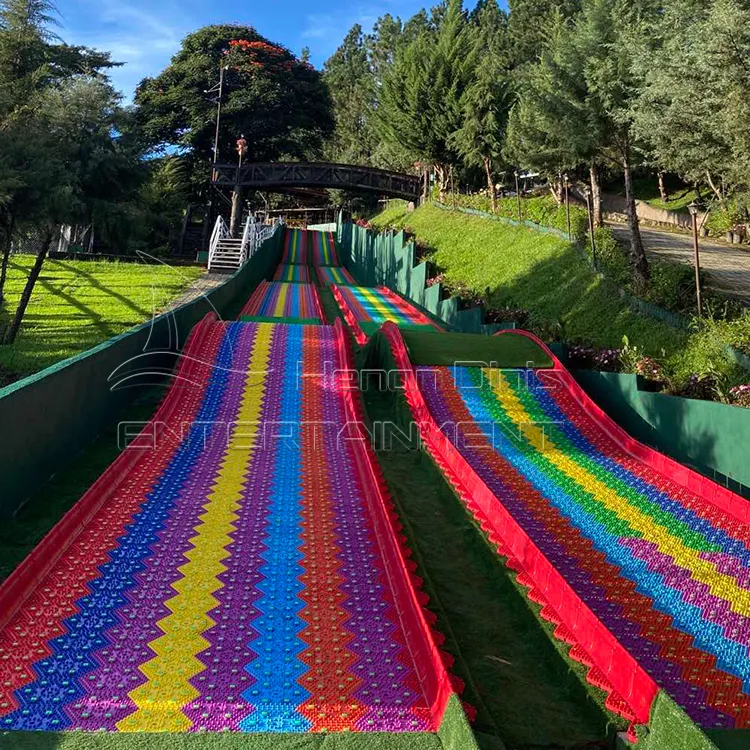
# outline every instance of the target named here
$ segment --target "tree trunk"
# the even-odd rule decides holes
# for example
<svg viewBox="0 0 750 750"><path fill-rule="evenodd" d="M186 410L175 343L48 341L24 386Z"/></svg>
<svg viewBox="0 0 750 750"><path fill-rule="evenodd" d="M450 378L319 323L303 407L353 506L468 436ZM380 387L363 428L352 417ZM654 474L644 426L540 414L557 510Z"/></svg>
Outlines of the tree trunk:
<svg viewBox="0 0 750 750"><path fill-rule="evenodd" d="M51 228L46 231L42 246L37 257L27 280L14 317L4 336L2 343L6 345L13 344L25 314L28 305L45 260L48 254L53 237L53 232Z"/></svg>
<svg viewBox="0 0 750 750"><path fill-rule="evenodd" d="M594 161L590 165L590 179L594 225L598 228L604 226L601 188L598 168Z"/></svg>
<svg viewBox="0 0 750 750"><path fill-rule="evenodd" d="M665 185L664 178L664 172L660 170L658 172L658 184L660 195L662 202L666 203L668 200L668 192Z"/></svg>
<svg viewBox="0 0 750 750"><path fill-rule="evenodd" d="M9 262L14 224L12 215L8 220L3 238L2 259L0 262L0 306L4 300L4 288L6 281Z"/></svg>
<svg viewBox="0 0 750 750"><path fill-rule="evenodd" d="M484 163L487 179L488 189L491 202L492 212L495 213L497 207L496 200L496 196L492 168L492 160L489 158L485 158Z"/></svg>
<svg viewBox="0 0 750 750"><path fill-rule="evenodd" d="M717 198L723 209L725 205L725 200L723 192L721 188L715 185L715 184L710 173L707 170L706 175L708 184L710 188Z"/></svg>
<svg viewBox="0 0 750 750"><path fill-rule="evenodd" d="M437 176L438 186L438 193L440 201L444 202L445 197L446 183L446 171L444 165L436 164L434 168Z"/></svg>
<svg viewBox="0 0 750 750"><path fill-rule="evenodd" d="M623 160L623 169L625 184L625 192L628 222L630 233L630 261L636 293L642 294L647 287L650 276L650 271L640 231L635 199L633 194L631 168L627 153Z"/></svg>
<svg viewBox="0 0 750 750"><path fill-rule="evenodd" d="M241 186L236 186L232 194L232 206L229 230L231 238L238 238L242 222L243 204L243 192Z"/></svg>

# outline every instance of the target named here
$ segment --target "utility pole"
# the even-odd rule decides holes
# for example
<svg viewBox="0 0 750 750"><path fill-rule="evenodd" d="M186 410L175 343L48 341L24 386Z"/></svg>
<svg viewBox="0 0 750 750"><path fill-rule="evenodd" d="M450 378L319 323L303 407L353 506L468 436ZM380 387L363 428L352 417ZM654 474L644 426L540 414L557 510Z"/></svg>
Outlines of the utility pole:
<svg viewBox="0 0 750 750"><path fill-rule="evenodd" d="M220 125L221 119L223 98L224 80L225 72L227 68L224 66L220 66L220 76L218 85L209 90L207 93L218 93L217 106L217 111L215 135L213 151L213 159L215 165L218 161L219 153Z"/></svg>

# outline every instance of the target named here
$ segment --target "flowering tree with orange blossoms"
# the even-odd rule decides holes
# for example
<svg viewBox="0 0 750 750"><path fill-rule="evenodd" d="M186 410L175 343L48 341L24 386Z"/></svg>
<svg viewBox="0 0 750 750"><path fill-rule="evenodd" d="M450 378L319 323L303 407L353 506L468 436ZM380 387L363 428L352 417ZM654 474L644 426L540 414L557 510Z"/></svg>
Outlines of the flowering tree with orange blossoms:
<svg viewBox="0 0 750 750"><path fill-rule="evenodd" d="M185 154L192 165L193 181L196 186L204 183L211 162L216 121L216 94L206 94L218 83L220 71L224 67L224 85L218 161L233 162L236 158L236 141L243 133L248 142L246 161L315 158L333 127L332 107L330 97L318 71L285 48L264 38L251 27L232 25L206 26L187 36L180 50L160 75L143 81L138 88L135 99L137 119L142 137L156 153L178 149Z"/></svg>

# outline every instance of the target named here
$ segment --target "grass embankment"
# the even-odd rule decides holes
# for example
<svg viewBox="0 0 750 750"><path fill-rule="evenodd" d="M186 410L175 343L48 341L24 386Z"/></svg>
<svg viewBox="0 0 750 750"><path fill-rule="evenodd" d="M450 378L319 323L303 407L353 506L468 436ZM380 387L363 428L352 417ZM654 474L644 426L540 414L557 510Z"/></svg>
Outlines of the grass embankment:
<svg viewBox="0 0 750 750"><path fill-rule="evenodd" d="M163 265L93 261L61 261L47 260L37 283L16 342L12 346L0 347L0 385L43 369L56 362L86 350L149 319L153 313L161 311L204 272L197 266L170 267ZM16 255L11 258L5 291L6 300L0 312L0 323L6 322L14 312L35 257L28 255Z"/></svg>
<svg viewBox="0 0 750 750"><path fill-rule="evenodd" d="M529 327L547 340L558 339L570 343L595 347L620 348L625 334L631 345L660 361L677 387L695 374L720 373L726 387L748 380L748 375L729 359L724 348L725 343L739 343L747 328L746 319L730 324L708 322L702 331L678 330L634 311L617 293L613 285L598 278L576 249L563 239L507 224L425 205L410 214L402 204L394 203L370 222L377 229L406 228L431 249L426 257L443 271L446 282L454 286L463 286L483 297L490 307L515 307L531 312ZM732 337L722 334L723 328L732 328Z"/></svg>
<svg viewBox="0 0 750 750"><path fill-rule="evenodd" d="M685 345L686 336L662 323L640 316L599 279L570 244L559 238L489 220L443 210L427 205L411 213L395 204L370 222L377 228L389 226L407 227L423 242L435 249L428 258L443 270L448 282L465 285L480 294L494 307L521 307L532 312L533 323L541 327L560 323L565 340L586 342L594 346L615 347L621 346L623 334L627 334L631 342L658 356L663 348L669 355L678 351Z"/></svg>

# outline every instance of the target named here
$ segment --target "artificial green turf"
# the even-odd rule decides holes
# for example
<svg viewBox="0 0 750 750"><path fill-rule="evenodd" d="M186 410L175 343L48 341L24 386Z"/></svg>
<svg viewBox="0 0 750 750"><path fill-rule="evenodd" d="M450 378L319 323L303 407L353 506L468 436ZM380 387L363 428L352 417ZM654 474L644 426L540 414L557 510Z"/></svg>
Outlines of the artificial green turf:
<svg viewBox="0 0 750 750"><path fill-rule="evenodd" d="M0 583L4 580L99 477L120 452L118 445L118 422L113 422L89 447L73 460L65 470L52 478L41 491L27 501L12 518L5 518L0 526ZM151 388L136 399L120 416L121 421L138 422L149 421L163 394L162 388Z"/></svg>
<svg viewBox="0 0 750 750"><path fill-rule="evenodd" d="M549 355L530 339L517 334L507 334L489 337L476 334L446 333L435 335L405 328L402 332L412 363L416 365L452 366L458 362L471 363L481 362L504 368L523 368L532 363L534 367L541 368L552 367L553 363Z"/></svg>
<svg viewBox="0 0 750 750"><path fill-rule="evenodd" d="M216 733L91 733L13 732L0 734L0 748L10 750L361 750L441 750L444 746L437 734L419 733L400 734L382 733L276 734Z"/></svg>
<svg viewBox="0 0 750 750"><path fill-rule="evenodd" d="M422 324L397 324L402 331L417 331L428 334L433 333L437 333L436 329L430 325ZM372 335L378 330L380 329L383 323L368 321L361 321L359 325L361 329L368 337Z"/></svg>
<svg viewBox="0 0 750 750"><path fill-rule="evenodd" d="M679 706L663 691L659 691L652 707L650 721L647 729L639 728L638 733L639 737L638 750L716 750L717 746L696 726ZM737 750L749 748L748 744L723 745L721 750ZM747 733L743 739L748 739Z"/></svg>
<svg viewBox="0 0 750 750"><path fill-rule="evenodd" d="M407 226L421 241L435 249L430 259L445 270L445 277L450 282L463 284L484 297L491 307L521 307L531 311L537 321L562 324L563 339L599 346L619 347L624 333L632 343L658 356L663 348L667 354L677 353L684 347L688 335L662 323L637 314L606 283L601 281L573 247L562 239L526 228L519 228L465 214L442 210L429 204L407 214L396 205L376 219L378 227L385 220L397 226Z"/></svg>
<svg viewBox="0 0 750 750"><path fill-rule="evenodd" d="M337 318L342 320L345 323L342 313L338 305L332 292L329 287L319 287L318 290L319 297L327 323L333 324ZM345 325L348 331L348 326Z"/></svg>
<svg viewBox="0 0 750 750"><path fill-rule="evenodd" d="M495 748L500 740L510 747L572 747L610 740L615 728L624 728L624 721L603 710L604 694L584 682L585 669L567 657L566 648L552 637L553 626L539 618L540 607L527 599L522 588L425 452L405 449L395 443L387 448L379 446L378 457L396 506L430 600L430 607L438 618L437 629L446 636L445 649L457 658L453 671L467 683L463 698L478 709L474 728L483 748ZM395 403L401 396L392 392L369 389L363 393L370 421L397 421L405 406Z"/></svg>
<svg viewBox="0 0 750 750"><path fill-rule="evenodd" d="M61 261L47 260L35 288L17 340L11 347L0 347L0 371L5 371L7 380L36 372L56 362L88 349L148 319L153 314L161 311L204 272L197 266L170 267L162 264L128 263L97 261ZM11 257L5 291L7 299L0 310L0 323L5 322L13 314L34 258L29 255L15 255Z"/></svg>

